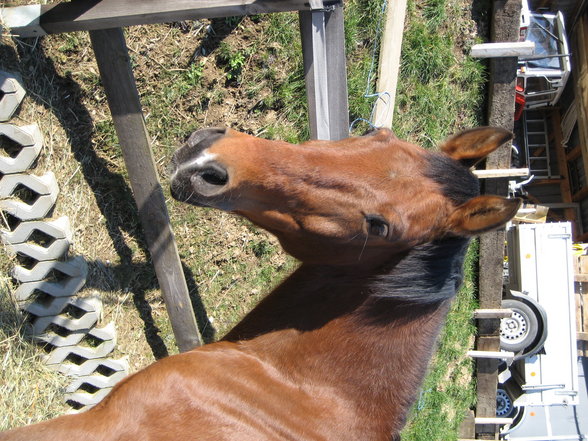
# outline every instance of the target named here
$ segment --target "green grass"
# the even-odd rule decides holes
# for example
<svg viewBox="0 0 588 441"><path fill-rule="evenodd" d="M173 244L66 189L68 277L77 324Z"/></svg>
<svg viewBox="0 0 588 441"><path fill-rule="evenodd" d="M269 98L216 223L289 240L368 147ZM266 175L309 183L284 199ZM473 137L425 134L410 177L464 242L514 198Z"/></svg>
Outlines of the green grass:
<svg viewBox="0 0 588 441"><path fill-rule="evenodd" d="M465 55L476 39L467 36L459 24L460 20L467 20L471 12L467 10L459 11L446 0L431 0L423 2L409 2L407 17L408 24L404 35L401 59L401 68L393 129L400 138L408 139L426 147L433 147L446 137L462 129L480 125L483 121L483 113L481 109L484 95L485 69L482 63Z"/></svg>

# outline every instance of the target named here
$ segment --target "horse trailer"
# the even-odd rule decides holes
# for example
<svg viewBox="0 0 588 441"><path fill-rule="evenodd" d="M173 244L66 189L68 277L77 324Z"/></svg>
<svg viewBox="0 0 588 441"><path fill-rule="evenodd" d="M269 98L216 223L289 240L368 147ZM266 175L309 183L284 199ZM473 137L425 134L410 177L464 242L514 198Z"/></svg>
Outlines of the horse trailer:
<svg viewBox="0 0 588 441"><path fill-rule="evenodd" d="M588 413L584 367L578 360L576 336L576 316L572 246L572 228L570 222L560 223L530 224L515 225L508 230L507 237L508 272L503 307L512 310L512 316L501 320L500 332L501 348L515 354L512 364L504 364L501 369L497 397L497 416L513 418L512 424L502 427L501 434L502 439L526 441L555 440L588 440Z"/></svg>

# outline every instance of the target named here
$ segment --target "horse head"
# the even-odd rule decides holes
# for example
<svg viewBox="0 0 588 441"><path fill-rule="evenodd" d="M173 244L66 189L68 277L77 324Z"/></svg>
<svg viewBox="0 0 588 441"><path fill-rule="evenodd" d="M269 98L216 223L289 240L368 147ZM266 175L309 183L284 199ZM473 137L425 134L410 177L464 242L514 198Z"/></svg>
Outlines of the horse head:
<svg viewBox="0 0 588 441"><path fill-rule="evenodd" d="M199 206L213 207L239 214L277 236L286 251L305 263L351 264L380 262L380 258L447 235L472 236L502 225L515 215L520 201L496 196L479 196L478 181L468 168L472 162L480 160L511 138L511 133L502 129L486 127L462 132L443 143L438 152L429 151L395 137L391 131L382 129L365 136L336 141L311 141L296 145L284 142L266 140L227 129L213 128L196 131L174 155L172 163L171 192L175 199Z"/></svg>

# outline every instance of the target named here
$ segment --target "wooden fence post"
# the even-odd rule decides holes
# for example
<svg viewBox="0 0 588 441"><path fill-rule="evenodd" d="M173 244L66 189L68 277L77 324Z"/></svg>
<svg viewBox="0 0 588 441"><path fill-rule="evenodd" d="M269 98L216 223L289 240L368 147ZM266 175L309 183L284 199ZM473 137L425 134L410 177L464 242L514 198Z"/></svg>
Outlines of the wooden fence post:
<svg viewBox="0 0 588 441"><path fill-rule="evenodd" d="M381 95L376 99L373 122L376 127L385 127L391 129L392 125L401 54L401 50L406 12L406 0L394 0L388 1L384 31L382 38L378 73L377 92Z"/></svg>
<svg viewBox="0 0 588 441"><path fill-rule="evenodd" d="M311 1L311 11L303 11L299 12L306 85L311 134L311 139L336 140L348 137L349 133L349 116L346 71L345 46L342 3L324 10L320 1Z"/></svg>
<svg viewBox="0 0 588 441"><path fill-rule="evenodd" d="M488 118L488 124L513 131L514 125L515 91L517 68L517 58L490 59L490 82ZM505 231L503 229L483 234L480 239L480 264L481 268L479 286L480 308L494 309L501 308L502 292ZM498 370L499 360L479 359L477 363L477 406L476 417L495 417ZM505 42L518 40L521 2L517 0L493 1L492 31L491 40ZM500 319L488 319L479 322L478 350L500 351L499 331ZM511 143L508 143L489 155L486 161L486 169L510 169ZM504 180L485 180L484 185L485 193L506 196L508 191L508 182ZM492 425L477 425L476 430L479 439L495 439L497 427Z"/></svg>
<svg viewBox="0 0 588 441"><path fill-rule="evenodd" d="M91 41L123 154L146 240L153 262L179 350L183 352L192 349L201 344L201 337L197 325L171 226L163 192L159 182L132 69L122 28L90 31Z"/></svg>

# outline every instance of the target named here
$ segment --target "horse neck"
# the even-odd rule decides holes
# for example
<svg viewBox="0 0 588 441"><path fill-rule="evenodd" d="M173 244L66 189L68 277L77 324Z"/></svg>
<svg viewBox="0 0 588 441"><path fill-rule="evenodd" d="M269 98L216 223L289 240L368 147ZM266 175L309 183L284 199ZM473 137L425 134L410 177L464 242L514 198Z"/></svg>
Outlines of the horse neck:
<svg viewBox="0 0 588 441"><path fill-rule="evenodd" d="M310 381L337 389L355 403L367 419L387 433L394 433L403 426L405 416L415 397L426 371L436 340L448 311L450 302L461 280L463 258L468 240L453 238L416 248L402 257L396 256L377 270L361 274L352 274L349 269L303 265L267 297L240 323L224 339L234 341L238 340L301 382Z"/></svg>
<svg viewBox="0 0 588 441"><path fill-rule="evenodd" d="M378 266L361 270L346 266L312 265L303 264L281 284L268 295L239 323L223 339L230 341L249 340L261 335L282 330L312 331L319 329L337 318L346 317L359 323L371 322L381 326L391 323L401 310L403 314L408 310L415 314L427 310L426 306L438 304L444 300L452 298L461 282L463 261L468 243L467 238L451 237L419 246L401 254L391 254L387 260Z"/></svg>

